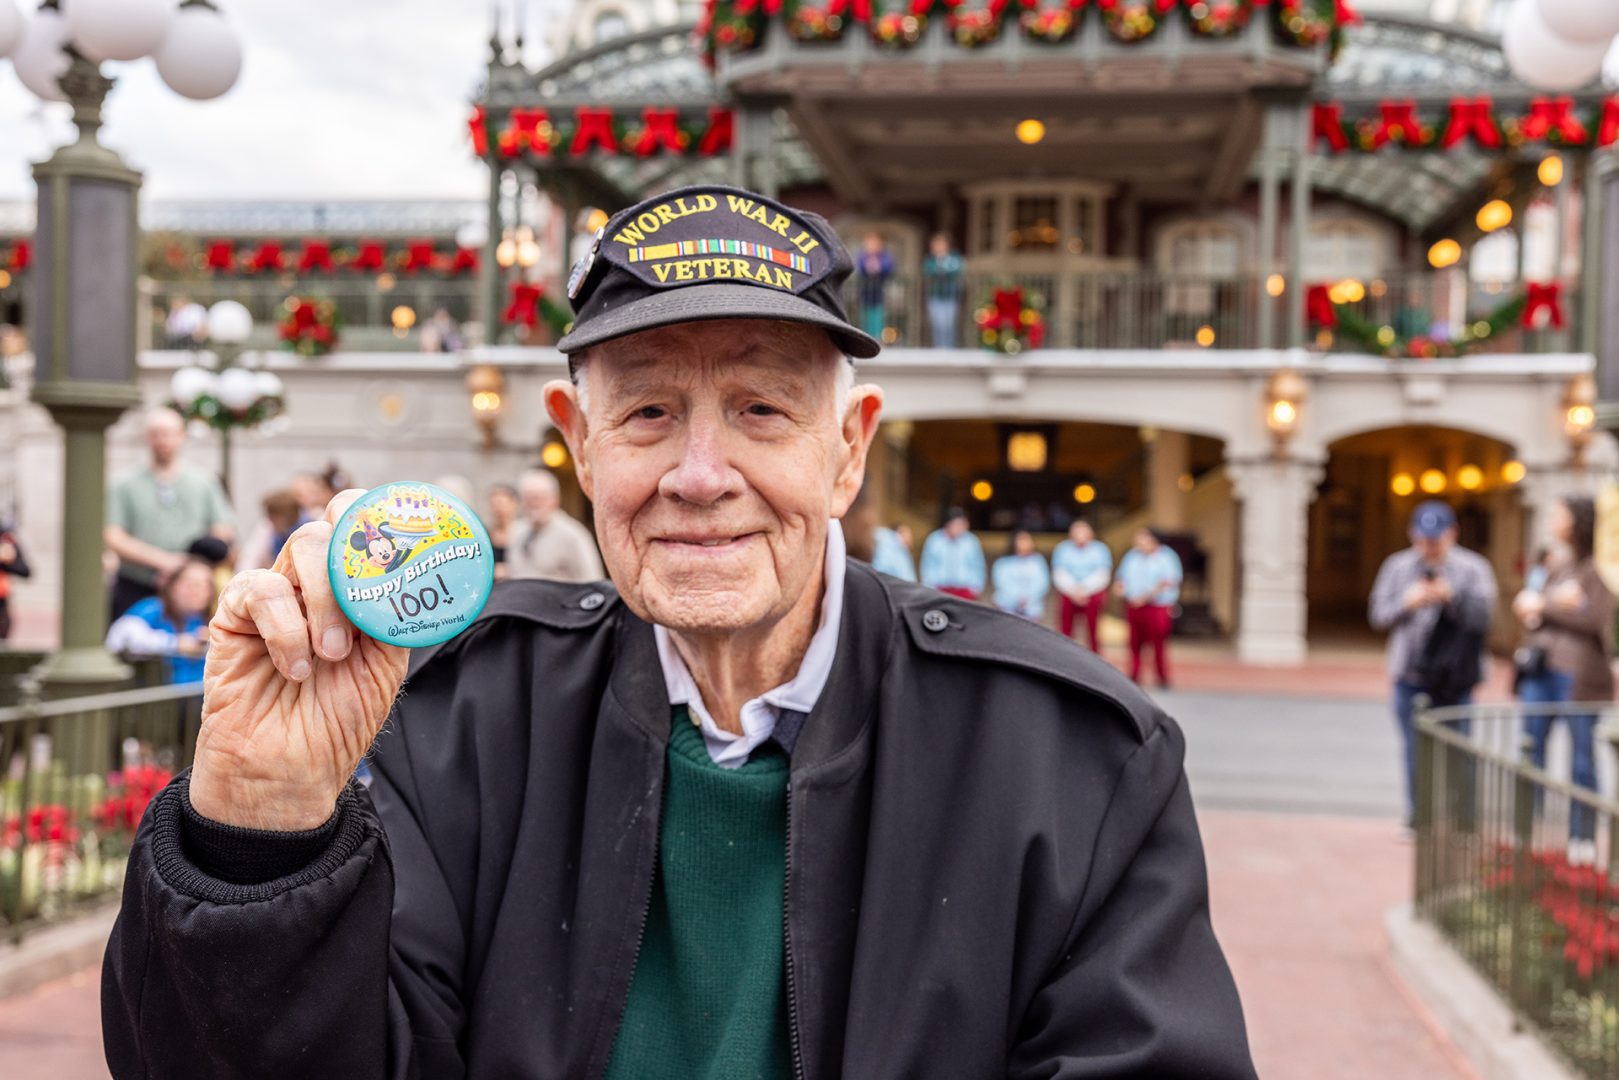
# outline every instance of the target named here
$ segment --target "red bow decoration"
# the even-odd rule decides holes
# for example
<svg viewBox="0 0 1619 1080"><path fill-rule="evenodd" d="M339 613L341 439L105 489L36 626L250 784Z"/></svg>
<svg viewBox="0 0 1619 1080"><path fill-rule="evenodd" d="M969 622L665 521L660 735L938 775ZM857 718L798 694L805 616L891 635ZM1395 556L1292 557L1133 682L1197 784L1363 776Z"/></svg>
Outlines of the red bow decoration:
<svg viewBox="0 0 1619 1080"><path fill-rule="evenodd" d="M284 269L284 258L280 243L272 241L263 241L252 256L249 263L249 270L256 272L266 272L270 271L279 272Z"/></svg>
<svg viewBox="0 0 1619 1080"><path fill-rule="evenodd" d="M1391 142L1400 142L1409 146L1419 143L1421 139L1421 124L1415 112L1415 102L1410 100L1381 102L1379 106L1379 119L1370 137L1370 148L1376 150Z"/></svg>
<svg viewBox="0 0 1619 1080"><path fill-rule="evenodd" d="M1502 145L1502 137L1492 117L1492 101L1487 97L1480 97L1472 100L1457 98L1450 103L1450 114L1446 129L1441 141L1443 148L1449 149L1471 136L1482 149L1499 149Z"/></svg>
<svg viewBox="0 0 1619 1080"><path fill-rule="evenodd" d="M682 151L677 110L668 108L647 107L643 113L644 127L639 139L632 149L637 156L648 157L663 149L678 154Z"/></svg>
<svg viewBox="0 0 1619 1080"><path fill-rule="evenodd" d="M1338 320L1335 307L1332 302L1328 287L1322 283L1307 286L1305 301L1306 315L1309 324L1313 327L1331 329L1337 326Z"/></svg>
<svg viewBox="0 0 1619 1080"><path fill-rule="evenodd" d="M459 248L447 268L451 274L476 273L479 267L479 252L471 248Z"/></svg>
<svg viewBox="0 0 1619 1080"><path fill-rule="evenodd" d="M730 151L734 145L734 114L732 110L711 106L709 117L709 126L699 142L696 152L701 156L716 156Z"/></svg>
<svg viewBox="0 0 1619 1080"><path fill-rule="evenodd" d="M298 266L299 273L308 274L318 270L329 274L335 270L329 244L325 241L309 240L305 242Z"/></svg>
<svg viewBox="0 0 1619 1080"><path fill-rule="evenodd" d="M830 0L827 9L828 16L851 16L853 21L860 23L870 23L872 11L871 0Z"/></svg>
<svg viewBox="0 0 1619 1080"><path fill-rule="evenodd" d="M546 133L540 132L541 125L550 123L547 111L539 108L514 108L511 112L508 128L499 136L499 148L502 155L509 158L518 156L527 150L541 156L549 156L552 147Z"/></svg>
<svg viewBox="0 0 1619 1080"><path fill-rule="evenodd" d="M433 243L429 241L413 241L408 246L402 270L407 273L415 273L421 270L431 270L434 264L435 252Z"/></svg>
<svg viewBox="0 0 1619 1080"><path fill-rule="evenodd" d="M281 329L281 337L290 340L314 329L317 325L316 310L315 305L306 301L295 301Z"/></svg>
<svg viewBox="0 0 1619 1080"><path fill-rule="evenodd" d="M1554 98L1538 97L1531 101L1528 115L1521 121L1520 132L1525 140L1542 140L1554 131L1564 144L1577 145L1585 144L1589 133L1573 114L1573 99L1567 95Z"/></svg>
<svg viewBox="0 0 1619 1080"><path fill-rule="evenodd" d="M1527 328L1536 328L1537 318L1542 312L1548 313L1544 324L1554 329L1561 329L1566 325L1561 301L1562 285L1557 282L1535 283L1526 283L1525 304L1521 318L1521 325Z"/></svg>
<svg viewBox="0 0 1619 1080"><path fill-rule="evenodd" d="M509 324L521 323L531 329L537 325L539 314L539 303L544 290L540 285L517 282L511 286L512 298L502 317L503 322Z"/></svg>
<svg viewBox="0 0 1619 1080"><path fill-rule="evenodd" d="M1334 9L1334 18L1336 26L1343 27L1357 25L1361 25L1364 21L1363 17L1352 7L1348 0L1335 0Z"/></svg>
<svg viewBox="0 0 1619 1080"><path fill-rule="evenodd" d="M1343 128L1343 106L1338 103L1315 103L1312 110L1312 126L1311 143L1313 148L1319 140L1325 139L1330 150L1334 153L1342 152L1348 148L1348 141Z"/></svg>
<svg viewBox="0 0 1619 1080"><path fill-rule="evenodd" d="M487 120L487 112L482 105L476 107L468 123L470 133L475 154L480 157L487 156L489 148Z"/></svg>
<svg viewBox="0 0 1619 1080"><path fill-rule="evenodd" d="M230 241L214 241L209 245L205 259L205 264L208 269L217 271L226 272L234 270L236 265L234 247Z"/></svg>
<svg viewBox="0 0 1619 1080"><path fill-rule="evenodd" d="M618 149L612 126L613 116L611 109L581 107L576 111L577 125L569 150L570 154L577 156L585 153L594 147L607 154L616 153Z"/></svg>
<svg viewBox="0 0 1619 1080"><path fill-rule="evenodd" d="M1619 98L1610 97L1604 101L1599 123L1596 145L1600 147L1610 146L1619 141Z"/></svg>
<svg viewBox="0 0 1619 1080"><path fill-rule="evenodd" d="M32 259L31 244L25 240L19 240L14 243L10 258L10 266L13 271L19 272L26 271L31 264Z"/></svg>
<svg viewBox="0 0 1619 1080"><path fill-rule="evenodd" d="M368 241L360 244L357 255L350 264L351 269L358 271L381 271L385 265L385 258L384 249L381 243Z"/></svg>

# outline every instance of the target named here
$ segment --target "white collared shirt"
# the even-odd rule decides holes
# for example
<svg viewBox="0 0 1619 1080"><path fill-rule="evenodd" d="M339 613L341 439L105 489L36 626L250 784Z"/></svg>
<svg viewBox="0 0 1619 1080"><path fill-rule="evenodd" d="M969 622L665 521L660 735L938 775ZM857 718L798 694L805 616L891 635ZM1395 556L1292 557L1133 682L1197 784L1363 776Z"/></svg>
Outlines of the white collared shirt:
<svg viewBox="0 0 1619 1080"><path fill-rule="evenodd" d="M685 705L704 735L706 747L713 761L724 768L737 768L746 762L753 750L771 738L782 710L810 713L829 677L835 655L841 623L846 554L840 523L832 520L827 533L820 621L793 679L743 704L740 714L741 734L720 730L703 703L700 691L666 628L654 625L654 633L670 706Z"/></svg>

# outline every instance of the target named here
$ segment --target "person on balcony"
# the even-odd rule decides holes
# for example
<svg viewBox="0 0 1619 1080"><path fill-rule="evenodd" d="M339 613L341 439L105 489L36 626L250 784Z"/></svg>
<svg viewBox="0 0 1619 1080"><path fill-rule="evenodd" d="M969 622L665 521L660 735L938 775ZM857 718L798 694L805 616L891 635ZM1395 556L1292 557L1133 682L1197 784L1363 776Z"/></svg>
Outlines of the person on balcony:
<svg viewBox="0 0 1619 1080"><path fill-rule="evenodd" d="M204 673L204 659L208 646L208 620L215 596L213 568L201 558L188 558L179 569L164 578L157 595L140 600L110 626L106 642L107 651L126 656L163 658L167 681L174 684L200 682Z"/></svg>
<svg viewBox="0 0 1619 1080"><path fill-rule="evenodd" d="M1153 528L1141 527L1135 534L1134 545L1121 561L1115 590L1125 603L1128 625L1131 679L1140 685L1142 673L1142 652L1151 649L1159 688L1170 689L1168 645L1183 577L1181 561L1177 553L1162 542L1162 538Z"/></svg>
<svg viewBox="0 0 1619 1080"><path fill-rule="evenodd" d="M925 301L931 335L931 345L935 348L952 349L957 346L957 335L963 289L963 261L960 255L954 252L948 234L940 233L931 238L929 254L923 263L923 280Z"/></svg>
<svg viewBox="0 0 1619 1080"><path fill-rule="evenodd" d="M887 327L886 301L887 288L894 271L894 260L881 235L871 231L864 238L856 266L857 287L863 328L868 335L879 341L884 341Z"/></svg>
<svg viewBox="0 0 1619 1080"><path fill-rule="evenodd" d="M1052 558L1053 584L1059 594L1059 628L1063 636L1072 638L1077 615L1084 614L1087 644L1093 652L1100 654L1099 624L1112 578L1113 558L1109 547L1097 538L1091 524L1082 518L1070 523L1067 538L1057 545Z"/></svg>
<svg viewBox="0 0 1619 1080"><path fill-rule="evenodd" d="M1546 579L1539 590L1524 589L1514 601L1513 610L1527 634L1515 657L1517 693L1523 703L1610 702L1614 698L1615 684L1610 662L1614 649L1616 602L1593 562L1596 514L1592 499L1572 495L1553 505L1548 531L1562 549L1560 558L1550 559ZM1598 715L1581 713L1526 715L1524 721L1531 763L1544 770L1548 735L1557 719L1567 724L1572 746L1571 774L1574 784L1597 792L1595 737ZM1594 855L1595 817L1589 807L1575 801L1571 808L1570 833L1586 863Z"/></svg>
<svg viewBox="0 0 1619 1080"><path fill-rule="evenodd" d="M119 479L108 489L104 543L119 560L111 596L111 618L115 620L139 600L156 595L159 575L173 574L186 562L189 545L202 536L214 536L229 543L233 539L232 510L217 477L210 471L184 463L181 456L186 438L184 419L170 408L155 408L146 415L146 436L150 457L149 465Z"/></svg>
<svg viewBox="0 0 1619 1080"><path fill-rule="evenodd" d="M32 569L24 553L15 527L0 527L0 642L9 640L12 629L12 614L10 606L11 578L28 579L32 574Z"/></svg>
<svg viewBox="0 0 1619 1080"><path fill-rule="evenodd" d="M1021 530L1014 533L1008 554L997 559L992 569L993 601L999 609L1036 622L1044 616L1051 580L1049 569L1044 556L1037 551L1031 532Z"/></svg>
<svg viewBox="0 0 1619 1080"><path fill-rule="evenodd" d="M356 632L334 601L326 568L333 524L360 493L347 492L292 540L277 567L237 577L216 615L195 765L155 797L133 845L123 904L103 965L103 1033L114 1080L253 1076L309 1080L831 1078L1254 1079L1237 992L1210 923L1205 869L1176 724L1097 658L1039 627L881 575L847 556L840 524L861 486L883 391L857 382L851 357L873 358L881 346L847 320L838 297L853 263L824 219L749 192L715 186L675 189L619 212L574 275L575 326L561 341L572 379L549 382L542 395L591 499L612 583L502 582L467 633L414 655ZM747 252L781 251L782 236L803 257L786 268ZM371 788L350 782L370 747Z"/></svg>
<svg viewBox="0 0 1619 1080"><path fill-rule="evenodd" d="M976 600L985 591L987 572L986 561L980 541L968 528L969 522L965 510L953 508L947 512L945 523L926 538L923 546L920 569L921 583L953 596L968 600Z"/></svg>
<svg viewBox="0 0 1619 1080"><path fill-rule="evenodd" d="M1414 822L1416 746L1414 719L1417 698L1424 695L1435 707L1469 704L1474 687L1483 679L1483 650L1498 595L1493 569L1482 555L1459 546L1457 520L1449 504L1430 499L1413 510L1409 530L1411 546L1388 557L1380 567L1369 600L1369 623L1374 630L1388 633L1387 670L1394 687L1394 710L1402 741L1408 825Z"/></svg>

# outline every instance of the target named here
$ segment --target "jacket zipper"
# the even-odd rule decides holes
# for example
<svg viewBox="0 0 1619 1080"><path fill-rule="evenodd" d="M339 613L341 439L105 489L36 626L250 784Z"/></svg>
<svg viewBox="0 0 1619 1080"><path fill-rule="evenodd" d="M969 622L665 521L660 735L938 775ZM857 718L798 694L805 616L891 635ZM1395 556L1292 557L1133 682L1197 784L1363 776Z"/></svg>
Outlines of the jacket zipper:
<svg viewBox="0 0 1619 1080"><path fill-rule="evenodd" d="M783 929L785 974L791 1062L794 1080L805 1080L799 1030L790 913L793 839L792 782L789 777L786 789L786 830L787 840L784 871Z"/></svg>
<svg viewBox="0 0 1619 1080"><path fill-rule="evenodd" d="M653 870L648 874L640 908L640 914L632 959L630 979L625 988L620 1002L607 1053L598 1068L591 1071L596 1080L601 1080L607 1073L627 1009L629 997L633 989L633 978L650 915L650 906L657 874L657 862L660 857L657 840L654 839ZM658 830L654 830L655 837L661 830L661 819Z"/></svg>

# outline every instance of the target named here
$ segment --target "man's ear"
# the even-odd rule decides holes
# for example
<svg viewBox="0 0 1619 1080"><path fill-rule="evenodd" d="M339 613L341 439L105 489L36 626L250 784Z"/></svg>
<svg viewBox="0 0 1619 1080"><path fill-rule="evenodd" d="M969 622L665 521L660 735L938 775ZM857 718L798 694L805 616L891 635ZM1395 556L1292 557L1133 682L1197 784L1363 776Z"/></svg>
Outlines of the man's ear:
<svg viewBox="0 0 1619 1080"><path fill-rule="evenodd" d="M883 402L883 390L874 384L863 384L852 388L841 431L845 459L835 483L833 498L833 517L842 519L863 485L866 464L870 446L877 433Z"/></svg>
<svg viewBox="0 0 1619 1080"><path fill-rule="evenodd" d="M593 500L593 483L588 456L584 452L588 431L586 416L579 400L577 389L569 380L558 379L548 382L542 391L542 397L551 420L563 437L575 465L575 473L582 491L586 497Z"/></svg>

